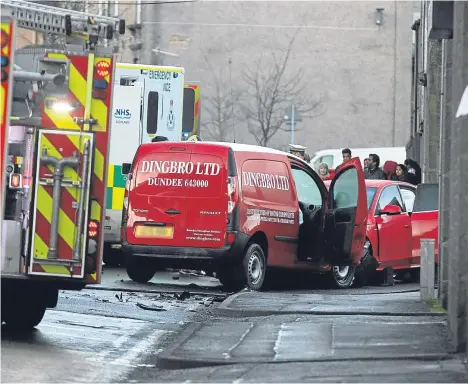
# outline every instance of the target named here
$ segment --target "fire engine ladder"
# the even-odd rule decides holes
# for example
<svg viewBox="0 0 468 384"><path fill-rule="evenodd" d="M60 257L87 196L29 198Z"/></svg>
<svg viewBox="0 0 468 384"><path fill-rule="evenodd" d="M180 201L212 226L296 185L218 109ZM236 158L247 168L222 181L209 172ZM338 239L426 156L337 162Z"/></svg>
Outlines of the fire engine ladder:
<svg viewBox="0 0 468 384"><path fill-rule="evenodd" d="M70 37L74 37L88 42L93 45L104 40L112 40L117 38L125 33L125 20L116 18L89 14L82 12L54 7L22 0L2 0L1 5L2 13L6 15L5 11L16 19L18 27L45 33Z"/></svg>

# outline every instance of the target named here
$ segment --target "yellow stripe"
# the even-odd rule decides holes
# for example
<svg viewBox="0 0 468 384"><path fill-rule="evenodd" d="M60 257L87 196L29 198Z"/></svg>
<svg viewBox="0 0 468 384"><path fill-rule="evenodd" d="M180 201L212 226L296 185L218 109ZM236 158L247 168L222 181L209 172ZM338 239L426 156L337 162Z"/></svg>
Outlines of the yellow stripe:
<svg viewBox="0 0 468 384"><path fill-rule="evenodd" d="M70 276L70 272L66 267L58 265L42 264L41 263L41 267L45 272L46 273L57 275L61 275Z"/></svg>
<svg viewBox="0 0 468 384"><path fill-rule="evenodd" d="M95 150L94 167L94 172L97 177L98 177L100 181L103 181L104 177L104 171L105 161L104 157L100 151L96 148Z"/></svg>
<svg viewBox="0 0 468 384"><path fill-rule="evenodd" d="M109 165L108 168L107 183L107 187L113 187L114 175L114 165Z"/></svg>
<svg viewBox="0 0 468 384"><path fill-rule="evenodd" d="M34 248L33 252L34 258L43 259L47 259L47 254L49 249L47 245L37 233L35 233L34 236Z"/></svg>
<svg viewBox="0 0 468 384"><path fill-rule="evenodd" d="M123 201L125 192L125 188L118 188L114 187L112 190L112 210L122 210L123 206Z"/></svg>
<svg viewBox="0 0 468 384"><path fill-rule="evenodd" d="M92 202L91 209L91 215L90 215L92 220L97 220L95 221L101 222L102 218L102 210L101 206L97 201L93 200Z"/></svg>
<svg viewBox="0 0 468 384"><path fill-rule="evenodd" d="M72 249L74 248L75 226L74 222L68 217L62 209L60 209L59 216L59 224L58 233L68 245ZM52 208L53 204L52 199L49 194L42 185L38 185L37 202L37 208L50 224L52 217Z"/></svg>

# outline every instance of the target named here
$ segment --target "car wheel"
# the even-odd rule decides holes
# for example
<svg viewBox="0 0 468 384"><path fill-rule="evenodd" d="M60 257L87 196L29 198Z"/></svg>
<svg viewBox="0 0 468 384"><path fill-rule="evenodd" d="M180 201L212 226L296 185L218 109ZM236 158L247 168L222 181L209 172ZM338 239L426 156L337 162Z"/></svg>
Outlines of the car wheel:
<svg viewBox="0 0 468 384"><path fill-rule="evenodd" d="M146 283L150 281L153 277L157 269L156 264L153 259L128 255L126 258L125 266L127 273L131 280L140 283Z"/></svg>
<svg viewBox="0 0 468 384"><path fill-rule="evenodd" d="M333 266L331 271L328 274L332 284L336 288L349 288L353 284L355 277L355 266Z"/></svg>
<svg viewBox="0 0 468 384"><path fill-rule="evenodd" d="M357 286L362 286L366 285L369 280L373 277L378 266L378 264L374 257L373 257L371 245L369 240L366 240L363 251L363 255L360 263L355 269L355 277L354 284Z"/></svg>
<svg viewBox="0 0 468 384"><path fill-rule="evenodd" d="M246 276L246 283L247 287L253 290L260 290L262 286L265 279L266 269L266 261L263 249L259 244L253 243L248 246L244 259L243 263L244 269Z"/></svg>

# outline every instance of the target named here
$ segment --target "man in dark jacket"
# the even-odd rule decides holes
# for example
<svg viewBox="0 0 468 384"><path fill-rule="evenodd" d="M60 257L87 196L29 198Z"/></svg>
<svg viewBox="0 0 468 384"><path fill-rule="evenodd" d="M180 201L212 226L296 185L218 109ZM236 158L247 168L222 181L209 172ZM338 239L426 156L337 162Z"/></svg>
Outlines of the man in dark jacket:
<svg viewBox="0 0 468 384"><path fill-rule="evenodd" d="M379 167L380 163L380 159L378 155L376 154L370 154L369 157L368 168L365 172L365 179L380 180L386 180L385 174L384 173Z"/></svg>

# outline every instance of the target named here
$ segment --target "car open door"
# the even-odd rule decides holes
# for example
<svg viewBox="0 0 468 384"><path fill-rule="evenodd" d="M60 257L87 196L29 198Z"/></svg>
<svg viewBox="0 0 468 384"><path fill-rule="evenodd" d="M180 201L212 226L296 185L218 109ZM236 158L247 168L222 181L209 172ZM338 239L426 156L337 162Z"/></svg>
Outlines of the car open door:
<svg viewBox="0 0 468 384"><path fill-rule="evenodd" d="M325 219L325 261L333 266L355 265L359 264L361 259L365 240L366 232L367 214L368 216L366 189L364 175L359 158L353 158L348 162L341 165L331 183L328 193L328 208Z"/></svg>

